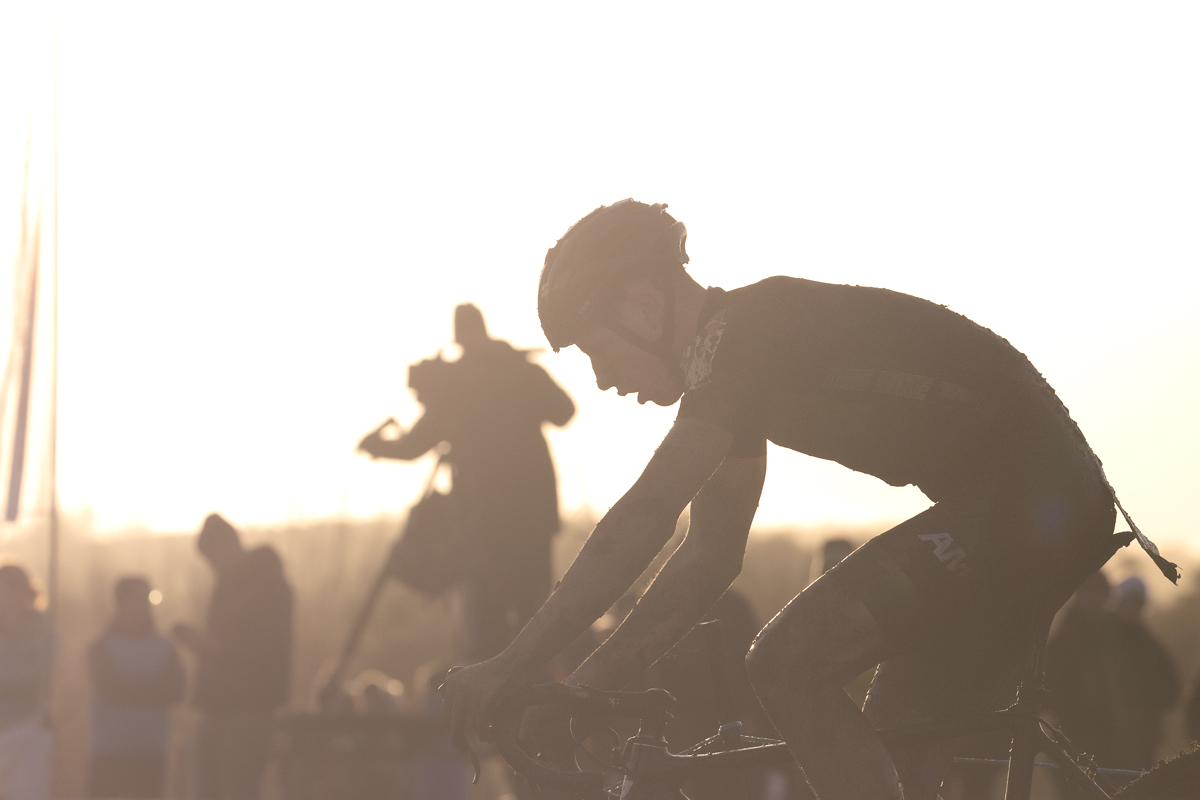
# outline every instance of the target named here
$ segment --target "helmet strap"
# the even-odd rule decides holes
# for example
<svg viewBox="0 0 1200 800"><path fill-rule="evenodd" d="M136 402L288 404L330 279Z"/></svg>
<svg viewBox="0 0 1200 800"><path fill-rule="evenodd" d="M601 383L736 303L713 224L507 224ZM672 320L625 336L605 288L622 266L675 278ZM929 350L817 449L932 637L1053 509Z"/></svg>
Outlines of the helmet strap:
<svg viewBox="0 0 1200 800"><path fill-rule="evenodd" d="M655 347L652 351L665 366L669 374L673 375L681 370L678 354L674 352L673 344L675 336L676 298L676 284L675 280L669 280L664 290L664 300L662 318L662 334Z"/></svg>
<svg viewBox="0 0 1200 800"><path fill-rule="evenodd" d="M611 310L607 310L602 316L608 327L619 336L639 348L657 357L671 375L681 372L679 357L673 348L676 311L676 286L674 280L669 280L663 291L664 295L661 322L662 334L658 340L652 340L637 332L630 329L620 322Z"/></svg>

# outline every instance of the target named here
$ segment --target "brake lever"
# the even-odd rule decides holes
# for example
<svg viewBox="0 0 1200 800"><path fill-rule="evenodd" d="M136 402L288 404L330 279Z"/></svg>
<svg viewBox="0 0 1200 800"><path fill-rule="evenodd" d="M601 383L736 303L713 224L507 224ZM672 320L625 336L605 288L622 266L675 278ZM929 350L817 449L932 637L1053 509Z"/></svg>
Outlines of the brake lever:
<svg viewBox="0 0 1200 800"><path fill-rule="evenodd" d="M465 732L455 732L451 737L451 745L458 751L467 754L473 769L472 785L477 785L481 774L481 769L479 759L470 745ZM457 671L463 669L460 665L449 669L446 673L444 680ZM438 688L439 693L444 699L445 681Z"/></svg>
<svg viewBox="0 0 1200 800"><path fill-rule="evenodd" d="M451 738L451 743L453 747L468 756L470 762L473 770L472 785L477 785L481 774L481 769L479 760L469 743L465 734L456 734Z"/></svg>

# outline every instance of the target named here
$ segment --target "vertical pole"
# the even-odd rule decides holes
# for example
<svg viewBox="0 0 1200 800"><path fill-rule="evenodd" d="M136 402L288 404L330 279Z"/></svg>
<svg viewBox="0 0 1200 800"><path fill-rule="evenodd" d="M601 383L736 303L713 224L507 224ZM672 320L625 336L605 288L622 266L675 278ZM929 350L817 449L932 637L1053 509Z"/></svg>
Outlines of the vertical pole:
<svg viewBox="0 0 1200 800"><path fill-rule="evenodd" d="M49 467L50 495L49 524L49 561L47 573L48 614L52 624L56 622L55 618L58 606L58 593L59 523L57 509L57 423L58 401L58 351L59 343L58 320L59 242L58 211L58 152L56 8L52 3L51 11L52 127L53 147L53 180L52 185L53 243L51 317L53 344L51 354L51 369Z"/></svg>

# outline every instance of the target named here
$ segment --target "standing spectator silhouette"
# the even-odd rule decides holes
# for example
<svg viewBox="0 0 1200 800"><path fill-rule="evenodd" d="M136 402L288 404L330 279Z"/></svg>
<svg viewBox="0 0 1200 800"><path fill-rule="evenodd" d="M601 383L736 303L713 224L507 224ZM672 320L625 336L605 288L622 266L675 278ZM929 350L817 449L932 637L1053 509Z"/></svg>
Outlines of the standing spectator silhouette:
<svg viewBox="0 0 1200 800"><path fill-rule="evenodd" d="M1129 769L1148 769L1156 763L1156 751L1163 738L1163 716L1172 709L1179 700L1181 685L1178 672L1167 650L1145 626L1142 616L1146 601L1146 585L1139 577L1130 577L1118 584L1113 591L1112 639L1110 643L1111 660L1114 668L1117 692L1113 700L1115 715L1113 743L1113 767Z"/></svg>
<svg viewBox="0 0 1200 800"><path fill-rule="evenodd" d="M452 503L454 519L464 543L465 620L470 658L481 661L500 652L546 599L551 587L551 541L559 526L555 471L542 430L542 424L565 425L574 415L574 403L543 369L527 360L528 354L488 335L482 314L476 306L462 303L454 311L455 340L462 348L462 357L455 363L432 359L410 367L409 381L425 411L410 430L395 439L384 439L380 428L365 437L358 447L375 458L413 460L446 442L453 480Z"/></svg>
<svg viewBox="0 0 1200 800"><path fill-rule="evenodd" d="M292 634L292 595L278 554L269 546L246 550L237 531L219 515L211 514L205 521L197 541L197 548L217 576L205 629L182 623L172 631L177 639L197 656L198 664L195 703L203 713L196 745L197 790L201 800L250 800L258 797L261 780L270 754L274 711L287 702L289 696Z"/></svg>
<svg viewBox="0 0 1200 800"><path fill-rule="evenodd" d="M1193 686L1192 695L1186 706L1184 723L1185 727L1185 734L1187 738L1194 742L1200 742L1200 679L1197 679Z"/></svg>
<svg viewBox="0 0 1200 800"><path fill-rule="evenodd" d="M49 621L39 609L39 593L28 573L17 564L0 565L0 798L7 800L45 800L49 795L53 737L47 725L44 704L51 675L54 650L54 633Z"/></svg>
<svg viewBox="0 0 1200 800"><path fill-rule="evenodd" d="M1047 687L1050 691L1049 704L1058 716L1059 727L1077 749L1096 757L1098 764L1107 765L1113 764L1115 728L1114 702L1118 689L1111 651L1114 626L1112 615L1107 609L1111 589L1110 582L1103 572L1096 572L1085 580L1062 612L1062 620L1047 643L1045 672ZM1075 797L1063 779L1056 777L1060 797Z"/></svg>
<svg viewBox="0 0 1200 800"><path fill-rule="evenodd" d="M123 577L114 586L116 613L106 632L95 641L89 650L89 671L92 683L91 748L88 783L90 798L155 798L163 796L166 757L170 735L169 708L183 699L185 678L179 655L170 640L157 634L151 608L149 583L142 577Z"/></svg>

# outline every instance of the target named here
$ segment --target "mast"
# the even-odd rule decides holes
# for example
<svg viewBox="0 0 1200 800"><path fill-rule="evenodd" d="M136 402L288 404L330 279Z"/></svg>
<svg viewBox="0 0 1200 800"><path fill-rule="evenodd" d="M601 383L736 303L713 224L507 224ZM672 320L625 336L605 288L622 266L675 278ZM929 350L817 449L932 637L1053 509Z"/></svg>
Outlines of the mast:
<svg viewBox="0 0 1200 800"><path fill-rule="evenodd" d="M56 622L58 599L59 523L57 509L57 439L59 330L58 321L59 243L58 212L58 151L56 7L51 3L51 69L52 87L51 100L52 128L52 202L53 250L51 286L51 330L52 334L51 367L49 454L49 473L50 493L47 583L47 613L52 623Z"/></svg>

